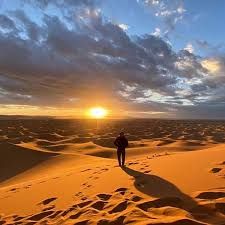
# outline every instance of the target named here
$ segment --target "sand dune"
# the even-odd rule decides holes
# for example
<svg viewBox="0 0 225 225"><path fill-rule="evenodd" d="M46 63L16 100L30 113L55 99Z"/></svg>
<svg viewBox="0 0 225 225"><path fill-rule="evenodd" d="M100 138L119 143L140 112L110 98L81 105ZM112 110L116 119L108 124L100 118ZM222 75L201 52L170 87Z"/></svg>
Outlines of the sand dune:
<svg viewBox="0 0 225 225"><path fill-rule="evenodd" d="M0 182L4 182L3 181L15 176L15 175L23 172L46 160L51 157L55 156L57 154L53 153L44 153L36 151L34 152L29 149L28 149L18 146L5 142L1 143L0 144L0 150L1 148L0 155L0 172L1 170L0 177Z"/></svg>
<svg viewBox="0 0 225 225"><path fill-rule="evenodd" d="M222 142L222 135L218 144L213 144L211 140L215 141L215 137L208 138L214 132L220 132L224 129L218 122L200 123L177 122L176 136L174 130L175 125L170 125L167 131L168 122L159 121L151 126L156 128L156 123L166 129L157 128L156 133L149 132L149 138L145 137L149 126L141 124L139 128L126 127L130 134L132 146L127 150L128 159L125 168L117 167L116 155L111 143L114 131L116 136L117 123L113 125L109 123L103 130L90 133L94 130L87 124L84 132L80 123L76 124L78 128L74 131L70 128L71 124L64 121L39 121L31 125L26 121L8 121L8 126L5 120L1 129L0 158L1 167L0 178L0 224L57 224L104 225L139 224L143 225L150 224L175 224L180 225L211 224L220 225L225 224L225 157L224 150L225 146ZM197 130L199 135L194 139L191 133ZM210 126L219 130L210 131ZM109 125L115 128L110 132ZM204 128L204 135L199 131ZM20 129L13 129L19 125ZM167 136L171 130L171 135ZM144 134L140 132L145 130Z"/></svg>

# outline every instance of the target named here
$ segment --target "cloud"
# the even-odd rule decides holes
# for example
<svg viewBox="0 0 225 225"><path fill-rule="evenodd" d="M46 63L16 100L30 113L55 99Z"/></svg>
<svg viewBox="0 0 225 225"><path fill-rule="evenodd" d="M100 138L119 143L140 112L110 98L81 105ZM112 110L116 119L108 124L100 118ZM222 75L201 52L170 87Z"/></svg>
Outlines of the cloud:
<svg viewBox="0 0 225 225"><path fill-rule="evenodd" d="M194 48L192 44L190 43L188 43L184 49L185 50L186 50L191 53L194 53Z"/></svg>
<svg viewBox="0 0 225 225"><path fill-rule="evenodd" d="M120 23L122 24L118 24L118 25L121 29L125 31L129 29L129 26L126 24Z"/></svg>
<svg viewBox="0 0 225 225"><path fill-rule="evenodd" d="M22 1L26 4L34 5L39 7L43 9L43 8L47 8L50 5L54 5L59 8L64 7L69 7L86 6L93 7L100 1L94 0L75 0L77 1L71 0L64 1L60 0L28 0L24 0Z"/></svg>
<svg viewBox="0 0 225 225"><path fill-rule="evenodd" d="M170 35L168 34L174 31L177 23L182 21L186 12L186 9L184 8L184 4L183 0L170 1L162 0L141 0L143 1L138 1L140 2L149 8L149 9L156 17L161 18L164 23L163 33L166 36Z"/></svg>
<svg viewBox="0 0 225 225"><path fill-rule="evenodd" d="M52 112L59 107L70 108L86 107L87 105L100 103L112 107L123 108L129 111L136 110L146 115L149 110L152 114L159 112L163 115L176 116L180 116L199 112L201 116L209 105L210 111L212 104L222 110L221 103L225 101L224 92L224 83L225 59L223 55L213 58L207 57L203 58L194 54L193 47L190 43L183 50L175 51L170 44L160 36L161 29L156 28L154 35L147 35L131 37L125 32L124 28L105 18L98 6L89 1L70 1L66 2L58 1L29 1L30 7L42 7L42 22L37 24L25 13L23 9L12 11L0 16L0 20L4 22L0 31L0 103L6 105L28 105L36 107L52 107ZM64 8L64 13L60 16L49 15L47 9L50 3L58 7L69 4L75 7L66 12L67 7ZM151 4L158 6L163 2L151 0ZM176 7L176 14L183 14L185 11ZM218 74L216 77L211 74Z"/></svg>
<svg viewBox="0 0 225 225"><path fill-rule="evenodd" d="M155 31L153 33L152 31L152 35L156 36L160 36L161 32L160 28L155 28Z"/></svg>
<svg viewBox="0 0 225 225"><path fill-rule="evenodd" d="M201 50L208 55L221 55L221 54L223 55L225 51L225 44L223 43L221 43L214 45L204 40L195 40L195 42L199 49Z"/></svg>
<svg viewBox="0 0 225 225"><path fill-rule="evenodd" d="M221 69L220 61L219 61L215 59L205 59L201 61L201 65L208 70L210 74L217 74Z"/></svg>
<svg viewBox="0 0 225 225"><path fill-rule="evenodd" d="M16 28L15 27L14 21L7 16L5 15L0 15L0 27L3 29L7 29L11 30Z"/></svg>

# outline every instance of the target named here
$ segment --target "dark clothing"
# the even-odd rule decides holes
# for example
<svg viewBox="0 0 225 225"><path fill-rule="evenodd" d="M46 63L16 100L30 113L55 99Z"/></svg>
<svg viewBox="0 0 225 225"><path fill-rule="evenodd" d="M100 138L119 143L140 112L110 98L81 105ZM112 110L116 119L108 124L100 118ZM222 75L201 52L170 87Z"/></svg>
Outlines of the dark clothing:
<svg viewBox="0 0 225 225"><path fill-rule="evenodd" d="M117 146L117 154L119 166L124 165L125 163L125 149L128 145L128 139L127 141L126 137L123 137L119 136L119 138L118 136L114 142L115 146Z"/></svg>
<svg viewBox="0 0 225 225"><path fill-rule="evenodd" d="M116 148L122 150L125 149L128 145L128 139L127 141L126 137L119 137L121 136L117 137L115 141L114 140L114 145L118 147Z"/></svg>
<svg viewBox="0 0 225 225"><path fill-rule="evenodd" d="M125 149L121 150L117 149L117 154L119 166L123 165L122 166L125 164L125 156L126 154Z"/></svg>

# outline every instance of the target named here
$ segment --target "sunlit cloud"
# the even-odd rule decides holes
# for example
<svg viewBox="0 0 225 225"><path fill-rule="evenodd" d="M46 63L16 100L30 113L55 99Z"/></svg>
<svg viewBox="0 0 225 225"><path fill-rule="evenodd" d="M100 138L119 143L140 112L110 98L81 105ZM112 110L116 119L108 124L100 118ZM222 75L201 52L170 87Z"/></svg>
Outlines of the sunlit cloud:
<svg viewBox="0 0 225 225"><path fill-rule="evenodd" d="M129 25L121 23L122 24L118 24L118 25L122 30L127 31L129 29Z"/></svg>
<svg viewBox="0 0 225 225"><path fill-rule="evenodd" d="M126 117L130 117L133 118L131 117L147 118L151 117L152 118L158 118L162 117L165 113L166 112L154 111L126 111L125 113Z"/></svg>
<svg viewBox="0 0 225 225"><path fill-rule="evenodd" d="M188 43L184 49L185 50L186 50L191 53L194 53L194 48L192 44L190 43Z"/></svg>
<svg viewBox="0 0 225 225"><path fill-rule="evenodd" d="M155 31L151 33L153 34L151 35L160 36L161 35L161 31L160 28L155 28Z"/></svg>
<svg viewBox="0 0 225 225"><path fill-rule="evenodd" d="M42 107L37 106L27 105L19 105L11 104L9 105L5 104L0 104L0 115L21 115L40 116L60 116L81 117L84 115L84 112L80 109L67 108L51 107L46 107L40 106Z"/></svg>
<svg viewBox="0 0 225 225"><path fill-rule="evenodd" d="M214 59L204 59L206 60L202 60L201 65L208 70L210 74L216 74L220 71L221 67L220 62L218 60Z"/></svg>

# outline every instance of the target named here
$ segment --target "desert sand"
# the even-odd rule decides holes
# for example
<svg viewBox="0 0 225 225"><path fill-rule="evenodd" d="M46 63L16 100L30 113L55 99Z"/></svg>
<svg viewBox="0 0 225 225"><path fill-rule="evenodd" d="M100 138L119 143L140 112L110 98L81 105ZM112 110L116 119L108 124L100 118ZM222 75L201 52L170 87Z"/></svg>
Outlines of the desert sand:
<svg viewBox="0 0 225 225"><path fill-rule="evenodd" d="M210 224L220 225L225 224L225 121L205 121L145 120L110 120L100 121L97 128L95 120L89 120L31 119L7 119L0 120L0 224L50 224L105 225L138 224L142 225L151 224L191 225ZM113 140L120 130L124 130L129 141L126 166L122 168L118 166Z"/></svg>

